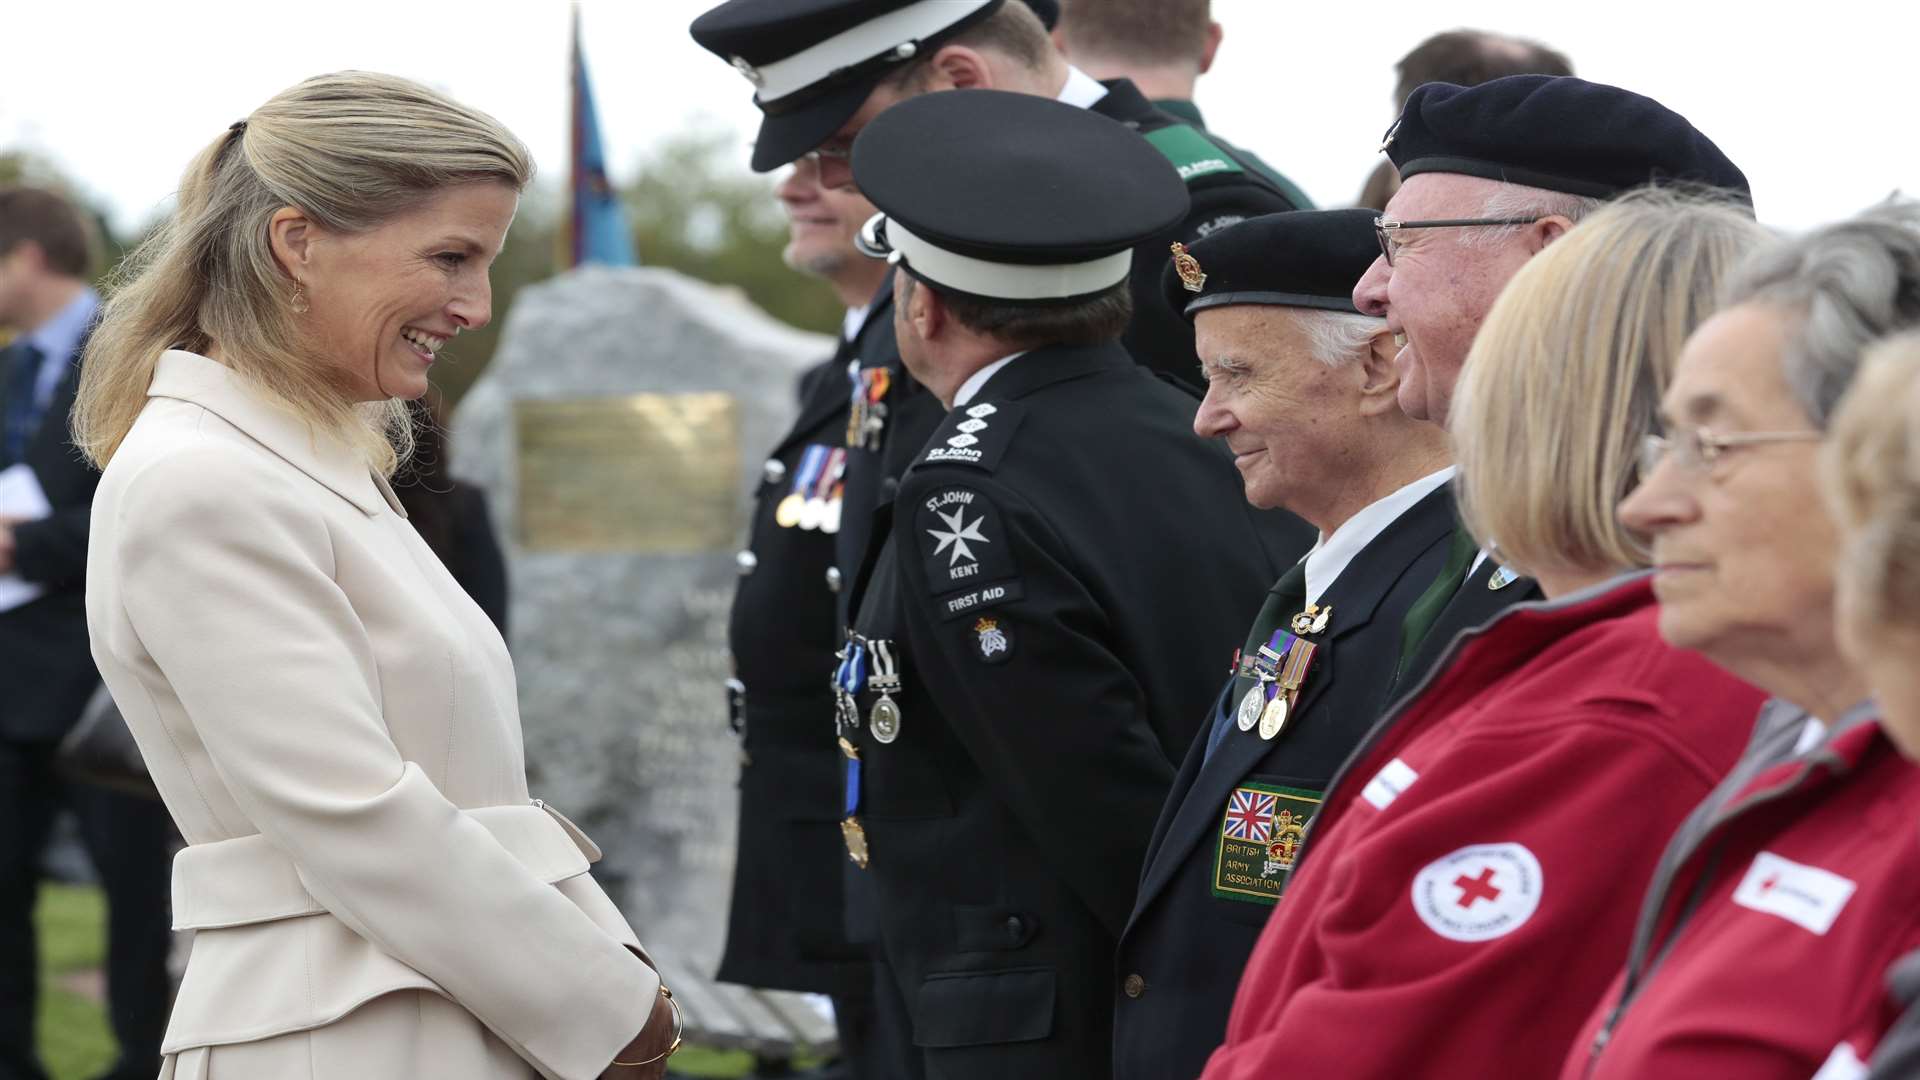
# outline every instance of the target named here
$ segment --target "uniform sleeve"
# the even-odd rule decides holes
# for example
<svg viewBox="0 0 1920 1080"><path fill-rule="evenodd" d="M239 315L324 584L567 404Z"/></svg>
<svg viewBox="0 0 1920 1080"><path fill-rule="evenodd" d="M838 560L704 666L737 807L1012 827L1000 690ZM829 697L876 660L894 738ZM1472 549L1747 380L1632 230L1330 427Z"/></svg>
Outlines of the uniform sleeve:
<svg viewBox="0 0 1920 1080"><path fill-rule="evenodd" d="M263 836L291 857L307 890L349 928L424 975L545 1071L568 1080L596 1076L644 1024L658 985L652 970L555 889L532 874L481 826L452 806L417 766L402 759L382 716L373 644L338 583L328 527L284 480L228 453L192 451L158 462L130 482L116 527L126 615L152 659L177 694L222 781Z"/></svg>
<svg viewBox="0 0 1920 1080"><path fill-rule="evenodd" d="M1709 791L1712 779L1698 759L1655 733L1656 726L1679 722L1624 703L1561 716L1529 733L1506 728L1499 739L1463 739L1425 767L1383 811L1359 799L1347 813L1380 816L1340 850L1322 851L1306 875L1324 875L1304 924L1277 917L1269 923L1241 985L1226 1042L1210 1060L1203 1080L1246 1080L1277 1075L1471 1077L1490 1075L1556 1076L1575 1036L1622 965L1645 886L1675 824ZM1285 1002L1250 1000L1249 989L1263 983L1259 969L1276 956L1290 956L1298 969Z"/></svg>
<svg viewBox="0 0 1920 1080"><path fill-rule="evenodd" d="M1116 935L1124 929L1146 846L1174 774L1149 725L1145 693L1110 646L1113 630L1043 520L1010 493L988 481L929 482L927 473L914 474L896 505L896 525L913 533L900 538L901 596L916 669L995 793L1004 801L1083 902ZM957 589L933 577L970 564L982 569L979 583ZM966 538L967 550L956 557L957 540L941 543L945 535Z"/></svg>

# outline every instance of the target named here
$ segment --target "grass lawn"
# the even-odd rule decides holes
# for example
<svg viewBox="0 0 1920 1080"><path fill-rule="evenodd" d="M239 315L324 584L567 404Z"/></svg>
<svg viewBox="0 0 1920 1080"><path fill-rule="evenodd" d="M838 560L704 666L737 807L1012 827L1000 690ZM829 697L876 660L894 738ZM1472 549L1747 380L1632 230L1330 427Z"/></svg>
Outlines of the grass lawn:
<svg viewBox="0 0 1920 1080"><path fill-rule="evenodd" d="M85 996L60 986L62 981L101 967L104 961L104 903L96 888L46 883L41 888L36 913L42 961L41 999L38 1026L41 1054L54 1080L87 1080L107 1069L115 1059L115 1045L102 1008ZM751 1056L743 1052L718 1051L689 1045L673 1057L674 1075L731 1080L748 1076L752 1067Z"/></svg>

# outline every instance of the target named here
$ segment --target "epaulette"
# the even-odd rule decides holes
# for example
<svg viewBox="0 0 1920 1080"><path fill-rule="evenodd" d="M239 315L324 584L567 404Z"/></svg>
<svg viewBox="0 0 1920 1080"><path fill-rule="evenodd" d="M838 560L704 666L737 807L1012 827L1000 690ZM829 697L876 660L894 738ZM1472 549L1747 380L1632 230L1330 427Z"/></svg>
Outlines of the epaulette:
<svg viewBox="0 0 1920 1080"><path fill-rule="evenodd" d="M915 467L956 464L993 472L1024 417L1025 407L1010 401L984 401L952 410L930 439L927 447L915 462Z"/></svg>

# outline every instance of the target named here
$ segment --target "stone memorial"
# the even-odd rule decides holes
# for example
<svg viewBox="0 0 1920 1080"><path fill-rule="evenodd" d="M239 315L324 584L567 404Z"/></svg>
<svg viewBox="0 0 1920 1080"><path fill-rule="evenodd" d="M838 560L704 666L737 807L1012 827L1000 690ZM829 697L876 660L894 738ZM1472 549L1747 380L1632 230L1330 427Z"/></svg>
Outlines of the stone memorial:
<svg viewBox="0 0 1920 1080"><path fill-rule="evenodd" d="M739 747L728 726L723 685L730 672L726 626L752 491L763 458L793 420L798 374L832 352L833 340L780 324L737 294L665 269L584 267L519 292L490 365L461 402L451 428L454 473L486 490L509 565L511 634L532 794L557 806L596 839L605 855L594 871L629 918L683 1004L692 1040L763 1051L831 1042L833 1027L797 995L751 992L712 983L725 933L736 832Z"/></svg>

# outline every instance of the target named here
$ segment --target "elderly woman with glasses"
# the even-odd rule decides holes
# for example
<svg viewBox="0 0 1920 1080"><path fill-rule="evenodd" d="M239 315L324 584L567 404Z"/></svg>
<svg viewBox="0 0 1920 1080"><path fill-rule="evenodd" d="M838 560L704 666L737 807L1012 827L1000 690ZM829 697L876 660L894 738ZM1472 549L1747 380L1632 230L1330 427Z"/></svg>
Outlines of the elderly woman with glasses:
<svg viewBox="0 0 1920 1080"><path fill-rule="evenodd" d="M1616 521L1613 506L1636 479L1635 459L1685 337L1710 312L1721 277L1767 237L1748 215L1727 205L1649 191L1621 199L1578 224L1516 273L1479 332L1451 401L1461 515L1473 538L1540 584L1549 601L1522 604L1453 646L1433 678L1387 713L1331 784L1281 904L1267 925L1240 985L1226 1036L1203 1080L1241 1080L1280 1075L1423 1078L1551 1075L1624 954L1637 898L1663 839L1738 758L1762 698L1755 690L1659 638L1644 544Z"/></svg>
<svg viewBox="0 0 1920 1080"><path fill-rule="evenodd" d="M1892 960L1920 948L1920 855L1912 828L1920 815L1920 777L1876 723L1867 683L1835 642L1836 527L1823 508L1818 466L1824 433L1869 341L1920 321L1920 203L1892 204L1761 253L1737 275L1727 305L1690 338L1662 405L1668 436L1649 440L1647 478L1620 508L1624 523L1652 537L1662 635L1772 694L1741 763L1669 841L1641 910L1628 963L1564 1063L1563 1080L1662 1076L1857 1077L1915 986L1890 994L1881 977Z"/></svg>

